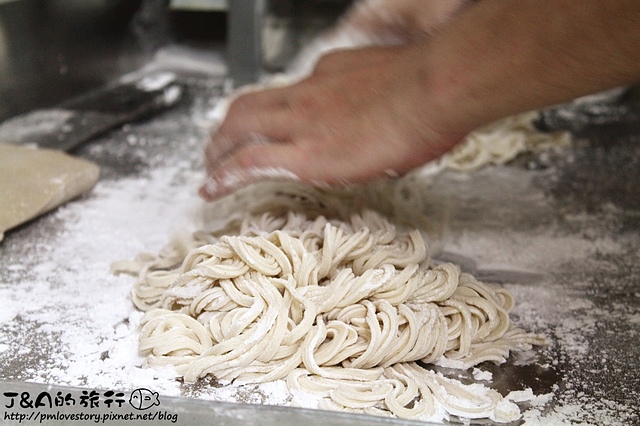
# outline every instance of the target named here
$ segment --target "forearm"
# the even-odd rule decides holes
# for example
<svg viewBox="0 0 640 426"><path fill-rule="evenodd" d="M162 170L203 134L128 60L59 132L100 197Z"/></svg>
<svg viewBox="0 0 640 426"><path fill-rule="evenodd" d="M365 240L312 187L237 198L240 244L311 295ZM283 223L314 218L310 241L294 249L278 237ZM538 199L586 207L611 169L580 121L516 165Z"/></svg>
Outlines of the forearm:
<svg viewBox="0 0 640 426"><path fill-rule="evenodd" d="M602 1L598 0L483 0L468 8L432 38L413 48L420 51L421 64L417 69L416 77L428 103L429 111L437 114L441 133L467 131L500 117L569 100L582 95L640 81L640 2L633 0Z"/></svg>

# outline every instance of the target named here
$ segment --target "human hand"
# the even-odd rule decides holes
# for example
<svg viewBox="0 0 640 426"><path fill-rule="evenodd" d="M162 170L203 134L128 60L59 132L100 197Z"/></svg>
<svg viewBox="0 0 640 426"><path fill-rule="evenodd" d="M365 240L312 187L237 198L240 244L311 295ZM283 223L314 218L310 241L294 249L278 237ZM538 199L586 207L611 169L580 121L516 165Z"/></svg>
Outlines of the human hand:
<svg viewBox="0 0 640 426"><path fill-rule="evenodd" d="M377 47L334 53L322 59L311 76L292 86L243 95L232 104L227 116L205 151L210 179L200 192L204 198L213 199L254 181L277 176L318 185L362 181L386 174L401 174L443 154L473 129L502 117L567 101L579 96L637 82L640 75L640 51L633 47L640 44L640 11L635 0L619 0L615 2L554 0L518 0L516 7L510 2L484 0L469 7L432 35L400 47Z"/></svg>
<svg viewBox="0 0 640 426"><path fill-rule="evenodd" d="M422 107L416 99L408 103L405 98L415 97L417 92L405 73L395 61L403 49L398 47L369 46L365 48L335 50L323 56L317 61L307 52L302 58L315 64L312 77L291 87L243 95L233 102L222 125L213 136L205 152L209 179L199 192L204 199L216 198L254 181L266 178L296 179L319 185L362 181L382 175L402 173L415 166L414 161L427 161L446 151L453 143L438 142L439 136L432 137L434 145L429 155L414 156L407 145L400 150L393 148L411 134L416 141L420 132L430 133L426 123L410 124L403 130L399 129L410 121L418 122L417 113ZM388 34L397 42L398 37L408 40L422 36L445 22L466 0L362 0L354 5L333 32L355 30L384 44ZM402 117L387 110L391 97L403 111L415 104L415 110ZM331 33L326 42L331 46Z"/></svg>
<svg viewBox="0 0 640 426"><path fill-rule="evenodd" d="M224 121L205 150L209 180L200 190L201 197L209 200L218 198L240 187L265 178L280 178L297 180L316 185L330 185L360 182L381 176L401 174L445 153L471 129L458 129L454 132L449 131L436 113L424 113L429 107L420 88L420 76L415 67L410 66L415 54L410 46L399 47L373 47L333 53L323 57L310 77L294 85L241 95L231 105Z"/></svg>

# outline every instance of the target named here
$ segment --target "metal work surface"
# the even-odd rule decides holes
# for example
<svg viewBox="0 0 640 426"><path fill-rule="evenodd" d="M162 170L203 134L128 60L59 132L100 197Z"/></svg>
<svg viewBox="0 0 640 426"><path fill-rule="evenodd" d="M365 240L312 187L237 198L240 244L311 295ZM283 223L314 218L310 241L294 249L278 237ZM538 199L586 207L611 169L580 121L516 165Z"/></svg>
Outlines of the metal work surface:
<svg viewBox="0 0 640 426"><path fill-rule="evenodd" d="M602 128L586 122L573 129L583 137L570 148L522 157L509 166L491 167L469 175L449 172L415 181L423 216L430 222L431 243L436 259L453 261L482 280L504 284L514 295L518 304L512 316L518 326L547 335L551 345L516 354L505 366L481 365L478 371L441 371L466 381L475 379L504 392L529 389L545 401L524 405L524 424L639 424L640 348L640 144L638 121L625 122L624 114ZM181 104L148 120L125 125L73 152L102 166L102 179L90 194L7 234L0 246L0 381L1 392L31 392L34 396L46 388L24 382L78 387L82 389L52 388L51 393L113 390L130 393L138 387L160 393L161 410L178 415L177 424L372 424L372 418L281 408L196 401L213 399L284 405L291 401L251 387L235 388L230 395L206 380L189 386L171 378L167 371L142 368L137 349L137 324L141 316L127 299L133 278L109 274L112 261L132 258L141 251L158 251L172 235L193 227L203 208L195 192L203 177L201 149L210 124L208 114L222 95L223 77L177 76L185 91ZM546 116L547 125L559 125L554 116Z"/></svg>

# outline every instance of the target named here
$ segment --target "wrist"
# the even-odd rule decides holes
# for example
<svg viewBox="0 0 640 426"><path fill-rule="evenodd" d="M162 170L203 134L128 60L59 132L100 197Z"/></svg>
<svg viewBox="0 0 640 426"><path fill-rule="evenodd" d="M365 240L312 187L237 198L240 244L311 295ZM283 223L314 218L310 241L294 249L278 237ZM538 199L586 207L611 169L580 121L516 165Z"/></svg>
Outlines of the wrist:
<svg viewBox="0 0 640 426"><path fill-rule="evenodd" d="M441 55L434 55L435 47L431 39L427 39L410 47L406 54L407 62L404 68L408 71L416 93L413 97L417 102L411 107L418 111L417 117L421 120L414 125L419 129L422 139L442 147L439 156L450 149L467 134L485 122L482 111L474 111L467 98L472 84L468 70L461 68Z"/></svg>
<svg viewBox="0 0 640 426"><path fill-rule="evenodd" d="M415 46L420 91L440 121L439 127L445 132L468 131L502 117L567 101L580 96L635 82L640 80L640 50L636 49L640 41L640 10L635 0L619 0L611 3L594 0L579 2L568 0L520 0L514 3L495 0L484 0L464 8L457 18L431 38Z"/></svg>

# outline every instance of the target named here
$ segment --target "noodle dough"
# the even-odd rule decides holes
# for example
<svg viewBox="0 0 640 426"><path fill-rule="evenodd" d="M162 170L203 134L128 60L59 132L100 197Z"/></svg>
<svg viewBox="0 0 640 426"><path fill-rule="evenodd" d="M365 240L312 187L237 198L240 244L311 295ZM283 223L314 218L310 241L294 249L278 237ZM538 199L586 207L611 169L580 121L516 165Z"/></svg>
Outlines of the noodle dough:
<svg viewBox="0 0 640 426"><path fill-rule="evenodd" d="M40 215L76 197L92 188L95 184L99 176L99 167L94 163L72 157L62 152L48 149L35 149L22 146L0 143L0 242L3 238L4 232Z"/></svg>
<svg viewBox="0 0 640 426"><path fill-rule="evenodd" d="M219 380L256 383L285 379L290 390L312 393L322 397L321 407L428 421L440 408L451 415L511 422L520 416L519 410L496 392L480 385L467 386L421 367L416 361L427 364L449 359L471 367L485 361L504 362L512 350L545 343L544 338L513 326L508 316L515 303L508 291L479 281L448 263L432 265L426 244L418 229L404 234L378 213L368 210L341 220L290 212L252 216L214 232L197 232L185 246L171 245L157 255L144 255L134 262L125 261L114 264L114 270L139 274L131 296L137 307L146 312L141 324L140 349L151 366L173 365L187 383L211 374Z"/></svg>

